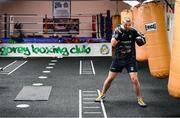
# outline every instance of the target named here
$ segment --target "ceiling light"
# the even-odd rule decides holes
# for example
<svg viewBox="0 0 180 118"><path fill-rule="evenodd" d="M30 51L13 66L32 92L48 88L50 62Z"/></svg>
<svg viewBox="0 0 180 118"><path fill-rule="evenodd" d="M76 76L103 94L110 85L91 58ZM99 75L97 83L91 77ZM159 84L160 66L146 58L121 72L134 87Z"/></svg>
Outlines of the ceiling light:
<svg viewBox="0 0 180 118"><path fill-rule="evenodd" d="M122 1L133 7L139 4L141 3L139 2L135 0L135 1L126 0Z"/></svg>

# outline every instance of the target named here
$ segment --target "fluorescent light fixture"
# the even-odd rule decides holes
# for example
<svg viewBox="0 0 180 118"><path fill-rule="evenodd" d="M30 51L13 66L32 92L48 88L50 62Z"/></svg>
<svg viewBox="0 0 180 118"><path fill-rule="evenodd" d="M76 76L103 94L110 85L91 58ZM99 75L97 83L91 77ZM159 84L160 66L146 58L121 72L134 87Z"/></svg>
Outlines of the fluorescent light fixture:
<svg viewBox="0 0 180 118"><path fill-rule="evenodd" d="M139 4L141 3L135 0L133 1L127 0L122 1L133 7Z"/></svg>
<svg viewBox="0 0 180 118"><path fill-rule="evenodd" d="M150 2L155 0L146 0L142 3L145 3Z"/></svg>

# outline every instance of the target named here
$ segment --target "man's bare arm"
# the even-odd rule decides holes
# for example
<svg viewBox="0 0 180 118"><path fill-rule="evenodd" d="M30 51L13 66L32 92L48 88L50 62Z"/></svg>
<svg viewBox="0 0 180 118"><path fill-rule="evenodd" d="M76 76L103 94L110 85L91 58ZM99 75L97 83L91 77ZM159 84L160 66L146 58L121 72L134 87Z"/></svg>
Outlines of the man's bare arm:
<svg viewBox="0 0 180 118"><path fill-rule="evenodd" d="M112 47L116 47L116 46L118 42L114 37L113 39L112 37L111 42Z"/></svg>

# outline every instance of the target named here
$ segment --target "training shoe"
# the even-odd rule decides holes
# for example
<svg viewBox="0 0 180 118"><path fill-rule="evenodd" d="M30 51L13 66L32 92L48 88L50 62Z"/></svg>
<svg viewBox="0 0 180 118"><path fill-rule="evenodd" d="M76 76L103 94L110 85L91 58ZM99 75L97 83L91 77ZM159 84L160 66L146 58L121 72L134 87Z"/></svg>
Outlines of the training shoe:
<svg viewBox="0 0 180 118"><path fill-rule="evenodd" d="M99 102L105 98L105 94L101 93L100 94L95 100L95 102Z"/></svg>
<svg viewBox="0 0 180 118"><path fill-rule="evenodd" d="M147 107L147 105L144 101L142 97L139 97L137 98L138 104L141 108L142 107Z"/></svg>

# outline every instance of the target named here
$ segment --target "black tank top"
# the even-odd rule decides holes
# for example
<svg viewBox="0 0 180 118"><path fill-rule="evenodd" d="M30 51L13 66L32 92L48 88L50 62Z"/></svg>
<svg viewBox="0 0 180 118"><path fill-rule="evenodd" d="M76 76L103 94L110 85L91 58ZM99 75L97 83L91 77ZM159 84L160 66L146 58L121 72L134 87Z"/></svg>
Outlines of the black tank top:
<svg viewBox="0 0 180 118"><path fill-rule="evenodd" d="M134 28L128 29L130 30L125 30L122 25L119 25L119 26L115 28L114 33L112 36L114 38L119 41L115 48L115 57L119 59L129 59L132 58L130 59L134 58L134 60L136 55L135 44L135 38L140 35L138 33ZM118 35L121 35L117 37L121 37L121 39L119 39L116 37L115 36L115 31L117 34L117 29L119 33Z"/></svg>

